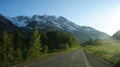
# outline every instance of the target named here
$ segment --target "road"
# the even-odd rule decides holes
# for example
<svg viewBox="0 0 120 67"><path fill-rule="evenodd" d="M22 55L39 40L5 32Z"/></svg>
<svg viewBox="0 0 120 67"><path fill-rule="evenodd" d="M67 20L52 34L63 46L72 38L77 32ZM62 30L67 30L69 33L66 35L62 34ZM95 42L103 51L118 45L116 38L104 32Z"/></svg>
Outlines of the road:
<svg viewBox="0 0 120 67"><path fill-rule="evenodd" d="M42 59L36 62L32 63L28 65L22 66L25 67L111 67L111 65L107 62L98 60L97 58L97 61L94 57L88 56L88 53L86 57L86 54L82 49L81 47L80 49L76 50L75 50L71 52L66 53L53 56Z"/></svg>

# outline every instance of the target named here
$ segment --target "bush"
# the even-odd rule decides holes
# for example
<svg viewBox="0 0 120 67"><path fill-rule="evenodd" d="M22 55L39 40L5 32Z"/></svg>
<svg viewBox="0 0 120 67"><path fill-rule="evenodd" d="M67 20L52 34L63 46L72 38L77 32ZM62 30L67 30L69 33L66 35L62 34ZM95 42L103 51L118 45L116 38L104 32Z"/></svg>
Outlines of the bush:
<svg viewBox="0 0 120 67"><path fill-rule="evenodd" d="M48 50L48 46L43 46L43 53L46 54L47 54Z"/></svg>
<svg viewBox="0 0 120 67"><path fill-rule="evenodd" d="M66 43L64 44L60 44L60 49L68 49L69 47L70 46Z"/></svg>

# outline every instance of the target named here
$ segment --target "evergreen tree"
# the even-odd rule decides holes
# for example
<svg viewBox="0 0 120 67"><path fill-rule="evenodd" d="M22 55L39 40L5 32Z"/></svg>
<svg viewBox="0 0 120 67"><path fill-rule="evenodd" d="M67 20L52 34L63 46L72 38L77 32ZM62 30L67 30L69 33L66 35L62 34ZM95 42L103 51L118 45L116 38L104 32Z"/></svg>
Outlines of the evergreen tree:
<svg viewBox="0 0 120 67"><path fill-rule="evenodd" d="M65 37L63 41L65 42L63 43L68 43L69 47L73 47L74 43L73 42L73 38L70 36L66 36L68 37Z"/></svg>
<svg viewBox="0 0 120 67"><path fill-rule="evenodd" d="M17 49L14 54L14 56L15 60L14 58L15 62L18 62L22 60L23 59L22 56L22 52L20 48L17 48Z"/></svg>
<svg viewBox="0 0 120 67"><path fill-rule="evenodd" d="M42 46L47 46L48 42L48 38L46 34L47 33L41 33L41 40Z"/></svg>
<svg viewBox="0 0 120 67"><path fill-rule="evenodd" d="M46 54L47 54L48 50L48 46L43 46L43 53Z"/></svg>
<svg viewBox="0 0 120 67"><path fill-rule="evenodd" d="M64 44L60 44L60 49L68 49L69 47L70 46L66 43Z"/></svg>
<svg viewBox="0 0 120 67"><path fill-rule="evenodd" d="M22 58L25 60L28 58L30 50L29 52L30 45L30 41L29 43L30 39L29 37L30 35L29 36L25 37L24 36L22 40L22 44L21 48L23 55L22 53Z"/></svg>
<svg viewBox="0 0 120 67"><path fill-rule="evenodd" d="M40 34L38 30L34 30L31 36L30 37L29 52L29 58L35 58L39 56L40 54L41 49L42 51L40 40Z"/></svg>
<svg viewBox="0 0 120 67"><path fill-rule="evenodd" d="M5 55L3 55L5 51L4 52L3 46L4 46L1 41L0 39L0 62L4 61L3 60L3 56Z"/></svg>
<svg viewBox="0 0 120 67"><path fill-rule="evenodd" d="M20 32L16 32L14 35L14 55L15 61L19 61L22 60L22 53L23 55L22 48L22 43L23 45L22 40L22 36Z"/></svg>
<svg viewBox="0 0 120 67"><path fill-rule="evenodd" d="M17 50L19 47L20 49L23 43L22 42L22 38L23 38L20 32L15 32L17 33L14 33L13 37L14 35L14 50Z"/></svg>
<svg viewBox="0 0 120 67"><path fill-rule="evenodd" d="M3 55L2 53L3 57L2 55L3 58L3 61L6 62L12 62L14 60L13 53L13 36L8 34L5 30L4 33L3 38L3 42L2 46L3 50L2 49Z"/></svg>

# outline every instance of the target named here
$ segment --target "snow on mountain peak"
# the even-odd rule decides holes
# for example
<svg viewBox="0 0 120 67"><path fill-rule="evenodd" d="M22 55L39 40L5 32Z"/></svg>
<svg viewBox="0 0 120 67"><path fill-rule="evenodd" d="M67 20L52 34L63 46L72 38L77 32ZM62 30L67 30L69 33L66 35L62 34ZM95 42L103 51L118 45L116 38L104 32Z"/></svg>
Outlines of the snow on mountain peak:
<svg viewBox="0 0 120 67"><path fill-rule="evenodd" d="M103 33L98 31L93 28L86 26L80 26L76 24L71 21L70 21L67 19L61 16L57 17L53 15L54 16L44 15L40 16L42 15L33 15L32 17L24 16L19 16L11 18L7 18L11 21L12 21L12 23L19 27L23 27L24 29L24 27L31 30L31 29L35 29L36 28L40 30L41 31L46 31L44 32L53 31L57 31L55 30L59 31L58 30L67 32L68 33L72 33L75 37L76 38L81 42L86 41L90 38L91 40L91 38L93 39L97 39L103 37L101 38L106 38L103 36L107 35L109 37L107 34ZM2 16L1 18L3 19Z"/></svg>
<svg viewBox="0 0 120 67"><path fill-rule="evenodd" d="M60 16L56 19L59 21L64 22L69 21L67 19L62 16Z"/></svg>
<svg viewBox="0 0 120 67"><path fill-rule="evenodd" d="M95 32L93 31L98 31L96 30L95 29L88 26L81 26L81 28L85 31L91 32L91 31Z"/></svg>
<svg viewBox="0 0 120 67"><path fill-rule="evenodd" d="M34 15L32 18L32 20L40 22L38 21L41 21L40 17L42 16L38 15Z"/></svg>
<svg viewBox="0 0 120 67"><path fill-rule="evenodd" d="M24 27L28 24L26 23L31 20L31 18L27 16L16 16L18 17L9 18L9 20L13 22L13 24L17 25L19 27Z"/></svg>
<svg viewBox="0 0 120 67"><path fill-rule="evenodd" d="M84 31L89 31L87 32L95 30L90 28L89 28L85 26L86 27L82 26L79 26L76 24L68 20L62 16L57 17L53 15L52 16L46 15L41 15L43 16L39 15L33 15L32 17L24 16L20 16L14 17L10 19L13 23L19 27L26 27L28 25L32 25L30 23L32 22L33 23L34 21L37 28L42 28L46 26L46 25L50 26L49 25L55 26L63 30L65 29L70 31L77 30L79 31L80 29L84 29Z"/></svg>
<svg viewBox="0 0 120 67"><path fill-rule="evenodd" d="M16 25L19 27L25 27L30 23L34 21L37 23L37 27L40 28L39 25L40 27L42 23L42 27L44 25L51 25L49 24L57 26L58 28L62 29L66 28L66 29L71 31L72 30L76 30L78 26L79 25L77 25L72 22L61 16L57 17L53 15L52 16L46 15L41 15L43 16L39 15L33 15L32 17L24 16L19 16L11 18L8 19L10 20Z"/></svg>

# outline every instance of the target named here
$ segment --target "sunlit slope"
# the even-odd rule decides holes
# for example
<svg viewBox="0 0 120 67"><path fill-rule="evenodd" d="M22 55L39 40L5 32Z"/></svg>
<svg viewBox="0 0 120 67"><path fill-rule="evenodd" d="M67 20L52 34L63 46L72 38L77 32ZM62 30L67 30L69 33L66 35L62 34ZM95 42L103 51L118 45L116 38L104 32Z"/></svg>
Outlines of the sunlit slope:
<svg viewBox="0 0 120 67"><path fill-rule="evenodd" d="M119 49L120 45L120 40L98 40L94 41L91 41L91 44L90 42L85 44L87 44L87 46L85 46L85 50L89 53L93 54L100 57L105 59L106 60L110 61L112 63L116 63L118 60L120 56L120 47Z"/></svg>

